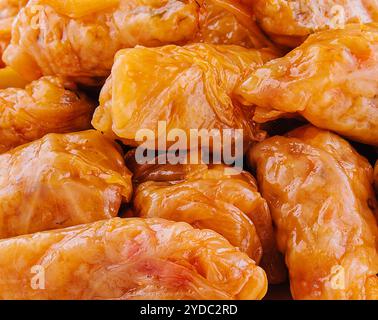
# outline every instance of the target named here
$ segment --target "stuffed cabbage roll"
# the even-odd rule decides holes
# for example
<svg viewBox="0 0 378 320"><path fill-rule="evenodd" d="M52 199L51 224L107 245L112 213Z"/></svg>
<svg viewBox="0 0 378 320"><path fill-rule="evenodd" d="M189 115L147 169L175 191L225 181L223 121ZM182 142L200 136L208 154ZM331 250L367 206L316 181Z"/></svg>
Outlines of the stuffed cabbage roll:
<svg viewBox="0 0 378 320"><path fill-rule="evenodd" d="M1 57L5 49L9 43L11 38L11 34L12 24L16 16L21 8L27 4L28 0L0 0L0 68L3 64Z"/></svg>
<svg viewBox="0 0 378 320"><path fill-rule="evenodd" d="M64 134L50 134L37 141L19 147L7 153L0 155L0 238L6 238L46 230L76 225L113 217L117 215L122 201L126 202L130 201L132 190L131 175L125 165L121 154L115 144L102 136L99 132L91 130L78 133Z"/></svg>
<svg viewBox="0 0 378 320"><path fill-rule="evenodd" d="M257 167L257 176L262 194L268 203L277 229L278 248L285 254L290 276L291 293L295 299L378 299L378 227L373 213L377 211L377 205L372 187L373 171L368 161L357 153L345 140L330 132L308 126L297 129L286 136L273 137L253 147L250 153L250 159L253 165Z"/></svg>
<svg viewBox="0 0 378 320"><path fill-rule="evenodd" d="M48 0L31 0L20 12L13 26L11 43L4 54L4 61L19 73L32 81L43 75L59 75L88 84L96 84L109 75L115 53L122 48L130 48L140 45L151 47L173 44L182 44L194 42L203 42L244 45L258 48L272 45L258 28L251 13L237 1L225 0L161 0L80 0L70 1Z"/></svg>
<svg viewBox="0 0 378 320"><path fill-rule="evenodd" d="M232 246L221 236L210 230L197 230L185 223L177 223L160 219L125 219L116 218L64 229L51 231L0 241L0 299L49 299L53 300L74 299L198 299L262 299L267 289L267 281L264 271L253 262L248 256Z"/></svg>
<svg viewBox="0 0 378 320"><path fill-rule="evenodd" d="M310 34L326 29L342 29L347 23L363 23L378 22L378 4L376 1L364 0L330 0L324 1L296 0L241 0L245 3L250 6L257 18L260 25L267 34L276 42L291 47L295 47L301 44L306 38Z"/></svg>
<svg viewBox="0 0 378 320"><path fill-rule="evenodd" d="M158 48L149 48L139 47L131 49L125 49L117 53L111 74L101 92L100 99L100 106L96 109L92 124L98 130L115 139L119 139L125 144L134 146L142 143L142 139L136 141L137 134L144 130L151 130L156 139L147 137L146 143L154 143L162 134L159 130L159 122L165 122L168 134L171 129L181 129L189 138L191 129L204 129L210 131L214 128L224 136L229 135L237 129L243 130L243 138L247 141L263 139L264 135L252 120L254 110L241 106L233 97L233 92L238 83L250 72L276 56L271 50L246 49L238 46L222 46L203 44L194 44L182 47L171 45Z"/></svg>
<svg viewBox="0 0 378 320"><path fill-rule="evenodd" d="M168 164L154 165L129 165L133 160L134 152L128 152L126 162L132 173L136 186L133 203L136 214L141 217L154 218L162 218L170 220L187 222L196 228L213 230L225 237L230 243L249 255L255 262L263 267L267 274L270 283L282 283L286 278L286 272L283 260L277 250L271 217L266 201L259 194L255 180L252 175L245 171L240 173L224 165L210 165L200 164L196 165L182 164L172 165Z"/></svg>
<svg viewBox="0 0 378 320"><path fill-rule="evenodd" d="M15 147L38 139L49 133L65 133L89 129L91 128L91 121L94 109L94 103L87 98L84 94L77 91L75 86L70 83L66 83L63 79L54 77L44 77L27 85L24 89L20 88L8 88L0 90L0 153L5 152ZM5 74L11 75L11 71ZM3 75L0 71L0 76Z"/></svg>
<svg viewBox="0 0 378 320"><path fill-rule="evenodd" d="M264 121L269 120L269 112L274 111L273 118L278 118L277 113L298 113L317 127L334 131L351 139L367 144L378 146L378 76L378 24L371 24L365 25L351 24L340 30L331 30L317 33L311 36L300 46L284 57L272 61L257 69L245 79L244 83L237 89L237 93L244 104L258 106L255 116L255 121L265 117Z"/></svg>

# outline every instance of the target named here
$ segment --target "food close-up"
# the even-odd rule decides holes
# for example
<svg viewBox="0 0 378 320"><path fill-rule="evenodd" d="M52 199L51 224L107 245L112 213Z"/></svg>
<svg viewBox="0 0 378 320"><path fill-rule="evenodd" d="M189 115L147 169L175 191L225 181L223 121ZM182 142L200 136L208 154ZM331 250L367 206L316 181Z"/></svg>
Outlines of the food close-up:
<svg viewBox="0 0 378 320"><path fill-rule="evenodd" d="M229 0L0 0L0 300L378 300L378 5L375 1Z"/></svg>

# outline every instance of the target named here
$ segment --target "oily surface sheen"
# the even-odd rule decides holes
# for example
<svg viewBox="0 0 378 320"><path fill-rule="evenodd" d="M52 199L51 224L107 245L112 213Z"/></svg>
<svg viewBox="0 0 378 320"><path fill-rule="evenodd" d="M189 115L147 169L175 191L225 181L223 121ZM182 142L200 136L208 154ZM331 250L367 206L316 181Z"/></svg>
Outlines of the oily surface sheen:
<svg viewBox="0 0 378 320"><path fill-rule="evenodd" d="M372 186L373 178L372 168L366 159L357 154L345 140L330 132L307 126L291 132L288 137L273 137L255 146L250 153L250 159L257 168L259 184L264 197L268 202L276 226L279 249L285 253L290 276L291 291L295 299L378 299L378 256L377 252L378 238L377 223L372 212L377 208Z"/></svg>
<svg viewBox="0 0 378 320"><path fill-rule="evenodd" d="M62 79L53 77L45 77L28 84L25 89L17 88L7 88L0 91L0 153L5 152L19 145L41 138L48 133L65 133L89 129L91 126L91 120L95 105L91 102L82 94L65 88L66 86ZM11 75L8 71L4 76Z"/></svg>
<svg viewBox="0 0 378 320"><path fill-rule="evenodd" d="M244 171L239 173L223 165L208 166L204 165L159 165L153 166L141 165L135 169L131 168L134 174L134 179L139 180L134 196L134 207L139 217L157 217L170 220L186 222L197 228L204 229L211 229L224 236L230 243L249 255L256 263L260 263L267 273L269 281L273 283L278 283L285 280L286 272L282 258L277 252L270 213L266 202L258 192L255 180L252 175Z"/></svg>
<svg viewBox="0 0 378 320"><path fill-rule="evenodd" d="M0 0L0 66L4 65L1 58L4 50L9 43L11 38L11 30L14 19L18 12L29 0Z"/></svg>
<svg viewBox="0 0 378 320"><path fill-rule="evenodd" d="M66 134L50 134L41 139L19 147L7 153L0 155L0 238L8 237L40 231L65 227L110 218L117 215L122 199L126 201L130 200L132 190L130 173L125 166L121 155L113 143L109 141L96 131L91 130L78 133Z"/></svg>
<svg viewBox="0 0 378 320"><path fill-rule="evenodd" d="M160 219L125 219L115 218L84 225L60 230L41 233L0 241L0 278L0 298L5 299L260 299L266 294L267 282L264 271L259 267L246 255L230 245L224 238L212 231L194 229L185 223L177 223ZM45 290L33 290L30 285L32 280L31 268L36 265L45 269Z"/></svg>
<svg viewBox="0 0 378 320"><path fill-rule="evenodd" d="M310 34L325 29L335 29L341 27L347 23L363 23L378 22L378 3L374 0L296 0L292 1L284 0L242 0L246 3L249 4L256 16L262 28L277 42L294 47L299 44Z"/></svg>
<svg viewBox="0 0 378 320"><path fill-rule="evenodd" d="M236 44L259 48L270 46L269 42L257 27L250 11L240 5L238 1L224 0L203 0L199 1L189 0L127 0L85 1L31 0L18 16L13 27L11 43L4 55L4 61L20 73L34 80L42 75L60 75L72 78L81 82L90 83L96 79L109 76L115 53L122 48L131 48L137 45L152 47L170 44L182 44L192 42L205 42L225 44Z"/></svg>
<svg viewBox="0 0 378 320"><path fill-rule="evenodd" d="M237 90L243 103L258 106L260 115L274 110L284 113L298 112L310 122L318 127L334 131L351 139L368 144L378 145L378 28L378 24L358 25L353 23L342 30L331 30L317 33L311 36L300 46L284 57L272 61L254 71Z"/></svg>
<svg viewBox="0 0 378 320"><path fill-rule="evenodd" d="M216 44L238 45L249 48L258 48L271 47L272 45L259 28L255 21L255 17L249 9L245 6L241 5L239 0L197 0L196 2L200 5L199 10L199 22L198 31L194 38L191 42L202 42Z"/></svg>
<svg viewBox="0 0 378 320"><path fill-rule="evenodd" d="M30 82L25 79L12 69L13 68L7 67L3 67L5 68L0 68L0 91L1 89L14 88L25 88L26 85L30 83Z"/></svg>
<svg viewBox="0 0 378 320"><path fill-rule="evenodd" d="M190 129L244 129L244 138L256 140L261 139L261 133L257 131L252 118L251 108L245 108L233 101L232 96L234 88L244 75L275 56L270 50L263 50L247 49L237 46L231 46L200 44L195 44L182 47L171 45L158 48L149 48L139 47L132 49L124 49L117 53L111 75L102 90L100 97L100 106L96 110L92 123L94 127L110 136L120 138L125 144L134 145L141 143L134 140L139 129L151 129L158 138L158 121L165 121L167 125L167 130L176 129L184 130L188 137Z"/></svg>

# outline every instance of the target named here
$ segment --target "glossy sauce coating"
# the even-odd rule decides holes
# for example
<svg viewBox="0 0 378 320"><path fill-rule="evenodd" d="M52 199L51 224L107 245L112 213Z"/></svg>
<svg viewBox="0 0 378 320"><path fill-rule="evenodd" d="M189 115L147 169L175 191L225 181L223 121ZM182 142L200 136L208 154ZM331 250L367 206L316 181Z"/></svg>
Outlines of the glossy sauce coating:
<svg viewBox="0 0 378 320"><path fill-rule="evenodd" d="M196 2L200 4L199 13L199 25L197 34L191 42L201 42L213 44L238 45L249 48L257 48L274 47L268 39L261 31L257 25L252 11L247 9L247 7L242 5L239 0L199 0Z"/></svg>
<svg viewBox="0 0 378 320"><path fill-rule="evenodd" d="M377 206L372 187L373 169L366 159L357 154L347 142L334 134L308 125L291 132L288 137L275 136L257 145L250 152L250 161L257 167L258 179L262 194L268 202L277 230L278 247L286 256L286 262L289 270L292 295L296 299L378 299L378 252L378 228L373 213Z"/></svg>
<svg viewBox="0 0 378 320"><path fill-rule="evenodd" d="M4 55L4 61L20 73L32 80L44 75L61 75L88 84L96 84L101 79L109 75L115 53L122 48L131 48L137 45L152 47L170 44L179 44L204 41L214 43L237 44L260 48L272 45L257 27L250 12L236 1L224 0L203 0L199 1L189 0L98 0L94 1L82 0L63 2L56 0L32 0L19 14L13 27L11 43Z"/></svg>
<svg viewBox="0 0 378 320"><path fill-rule="evenodd" d="M284 57L272 61L254 71L237 90L240 100L246 105L257 105L259 108L257 121L263 117L264 110L267 115L263 121L269 120L269 113L273 111L272 119L279 117L279 113L290 113L297 112L317 127L334 131L355 141L378 146L378 76L378 24L357 25L353 24L341 30L332 30L317 33L311 36L300 46Z"/></svg>
<svg viewBox="0 0 378 320"><path fill-rule="evenodd" d="M30 83L30 82L25 79L11 68L9 67L3 67L5 68L0 68L0 91L1 89L14 88L25 88L26 85Z"/></svg>
<svg viewBox="0 0 378 320"><path fill-rule="evenodd" d="M194 44L182 47L171 45L158 48L148 48L140 47L122 50L117 53L111 74L101 92L100 99L100 105L96 110L92 123L95 128L114 138L118 138L128 145L139 145L142 141L135 141L136 135L140 129L148 129L153 131L156 139L159 135L158 128L158 121L166 121L167 133L172 129L183 129L189 138L191 129L218 129L223 132L223 129L243 129L245 140L259 140L263 138L263 134L256 128L252 118L251 108L244 108L234 101L232 96L234 88L246 73L250 72L267 61L275 57L271 50L263 50L247 49L237 46L220 46L204 44Z"/></svg>
<svg viewBox="0 0 378 320"><path fill-rule="evenodd" d="M122 156L119 152L114 143L106 139L98 132L92 130L78 133L64 134L50 134L37 141L19 147L7 153L0 155L0 238L4 238L46 230L60 228L99 220L116 216L122 200L126 202L130 200L132 191L131 174L125 166Z"/></svg>
<svg viewBox="0 0 378 320"><path fill-rule="evenodd" d="M251 7L261 26L269 35L273 39L277 42L291 47L295 47L303 42L309 34L326 29L333 29L342 28L345 24L352 23L363 23L378 22L378 3L373 0L323 0L319 1L309 0L296 0L292 1L284 0L242 0Z"/></svg>
<svg viewBox="0 0 378 320"><path fill-rule="evenodd" d="M5 152L13 148L40 138L49 133L65 133L83 130L91 128L91 121L94 109L94 104L83 94L68 88L73 84L66 84L63 79L54 77L44 77L27 85L25 89L17 88L9 88L0 90L0 153Z"/></svg>
<svg viewBox="0 0 378 320"><path fill-rule="evenodd" d="M3 64L1 57L5 49L9 43L11 38L11 32L12 24L17 14L22 7L25 6L28 0L0 0L0 68Z"/></svg>
<svg viewBox="0 0 378 320"><path fill-rule="evenodd" d="M266 294L267 282L264 271L259 267L246 255L230 245L224 238L212 231L194 229L185 223L177 223L160 219L125 219L116 218L61 230L47 232L0 241L0 278L0 298L5 299L260 299ZM45 269L45 290L32 290L31 285L32 275L30 269L36 265Z"/></svg>
<svg viewBox="0 0 378 320"><path fill-rule="evenodd" d="M256 263L261 265L267 273L268 278L270 283L280 283L286 280L286 272L283 260L277 250L270 213L266 202L258 192L255 180L252 175L245 171L240 173L224 165L167 165L139 165L130 167L137 185L134 195L133 205L138 216L148 218L158 217L170 220L187 222L196 228L213 230L225 237L230 243L249 255ZM126 156L133 157L132 151Z"/></svg>

